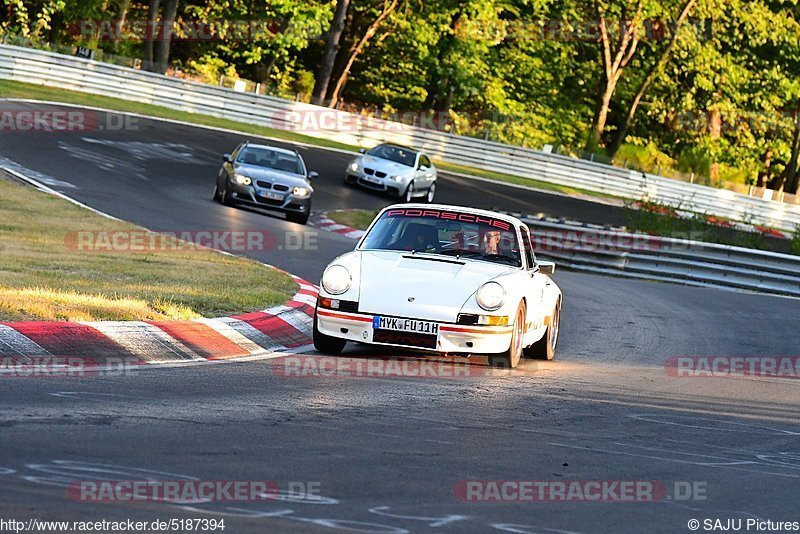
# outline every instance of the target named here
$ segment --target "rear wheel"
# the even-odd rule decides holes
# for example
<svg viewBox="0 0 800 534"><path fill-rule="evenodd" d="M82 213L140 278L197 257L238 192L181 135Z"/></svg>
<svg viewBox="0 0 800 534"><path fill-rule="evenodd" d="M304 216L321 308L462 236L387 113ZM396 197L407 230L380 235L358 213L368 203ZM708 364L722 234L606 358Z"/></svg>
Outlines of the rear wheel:
<svg viewBox="0 0 800 534"><path fill-rule="evenodd" d="M313 342L315 349L322 353L338 355L343 351L346 341L342 339L333 337L322 333L318 330L316 312L313 322Z"/></svg>
<svg viewBox="0 0 800 534"><path fill-rule="evenodd" d="M525 310L525 304L521 302L517 310L513 324L511 341L508 350L500 354L488 356L489 365L493 367L504 368L516 368L520 361L523 349L522 343L523 343L525 320L526 315Z"/></svg>
<svg viewBox="0 0 800 534"><path fill-rule="evenodd" d="M558 339L560 323L560 315L561 303L559 299L556 304L549 324L544 336L538 341L528 348L524 349L524 354L526 358L533 358L547 360L552 360L555 355L555 351Z"/></svg>
<svg viewBox="0 0 800 534"><path fill-rule="evenodd" d="M303 225L307 224L310 214L309 212L304 213L300 213L288 212L286 216L287 221Z"/></svg>

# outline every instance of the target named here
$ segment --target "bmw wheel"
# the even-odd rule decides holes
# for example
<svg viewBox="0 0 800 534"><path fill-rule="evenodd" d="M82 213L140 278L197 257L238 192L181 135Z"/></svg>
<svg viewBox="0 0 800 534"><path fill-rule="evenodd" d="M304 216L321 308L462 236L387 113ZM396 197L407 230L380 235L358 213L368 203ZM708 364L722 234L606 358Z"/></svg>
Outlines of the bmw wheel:
<svg viewBox="0 0 800 534"><path fill-rule="evenodd" d="M436 186L435 181L434 184L433 182L428 190L426 197L426 202L428 203L432 203L434 199Z"/></svg>
<svg viewBox="0 0 800 534"><path fill-rule="evenodd" d="M414 187L414 183L413 181L409 183L409 184L404 195L404 200L407 204L408 203L412 202L415 191Z"/></svg>

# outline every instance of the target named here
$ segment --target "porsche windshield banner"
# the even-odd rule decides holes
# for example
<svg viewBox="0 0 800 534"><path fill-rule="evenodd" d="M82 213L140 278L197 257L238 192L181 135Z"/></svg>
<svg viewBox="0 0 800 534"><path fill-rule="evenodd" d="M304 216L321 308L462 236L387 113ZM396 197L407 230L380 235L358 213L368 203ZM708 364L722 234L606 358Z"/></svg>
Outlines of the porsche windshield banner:
<svg viewBox="0 0 800 534"><path fill-rule="evenodd" d="M387 218L398 217L410 217L431 218L445 220L486 225L503 230L511 230L511 223L498 219L468 213L464 213L431 209L393 209L388 211L383 216Z"/></svg>

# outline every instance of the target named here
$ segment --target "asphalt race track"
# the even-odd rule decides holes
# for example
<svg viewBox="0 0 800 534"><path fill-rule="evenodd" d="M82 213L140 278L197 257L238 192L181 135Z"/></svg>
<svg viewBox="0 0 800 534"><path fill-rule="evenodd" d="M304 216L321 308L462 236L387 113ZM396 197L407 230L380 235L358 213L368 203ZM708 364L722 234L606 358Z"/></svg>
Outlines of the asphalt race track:
<svg viewBox="0 0 800 534"><path fill-rule="evenodd" d="M796 500L800 469L800 382L789 378L692 378L672 376L664 367L669 358L685 356L800 356L797 325L800 305L797 300L561 271L554 277L564 291L563 323L557 359L551 362L524 361L516 371L491 371L478 359L469 366L469 377L291 377L285 359L173 368L154 368L91 379L8 379L0 386L0 519L165 521L174 518L225 518L225 533L294 531L311 532L689 532L689 519L799 521ZM267 230L276 234L279 249L242 252L317 283L326 263L355 245L349 238L285 222L282 217L225 207L210 200L221 153L231 151L241 136L141 119L133 132L0 133L0 157L56 189L95 208L156 230ZM283 489L310 487L307 497L285 494L271 501L174 504L151 502L82 502L68 497L65 487L71 480L134 479L271 480ZM460 489L466 481L654 481L667 492L654 502L466 502ZM621 223L617 208L447 176L441 179L436 201L560 216L598 223ZM319 171L313 209L380 208L392 200L342 185L341 177L349 155L301 147L309 168ZM374 361L375 352L355 348L344 361ZM300 235L314 236L305 247L288 246ZM5 110L46 106L4 102Z"/></svg>

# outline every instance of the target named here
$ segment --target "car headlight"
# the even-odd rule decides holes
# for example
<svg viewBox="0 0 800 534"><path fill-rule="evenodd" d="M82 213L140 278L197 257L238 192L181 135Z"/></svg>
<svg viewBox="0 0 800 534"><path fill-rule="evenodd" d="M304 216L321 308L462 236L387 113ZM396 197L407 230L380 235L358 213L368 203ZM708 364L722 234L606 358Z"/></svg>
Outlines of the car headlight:
<svg viewBox="0 0 800 534"><path fill-rule="evenodd" d="M322 281L323 288L329 293L335 295L341 294L347 291L350 287L352 278L349 272L344 266L338 265L334 265L327 268L323 274Z"/></svg>
<svg viewBox="0 0 800 534"><path fill-rule="evenodd" d="M308 195L309 193L309 189L305 187L294 187L292 193L293 191L293 195L300 197L304 197Z"/></svg>
<svg viewBox="0 0 800 534"><path fill-rule="evenodd" d="M350 170L355 172L359 170L359 166L357 162L353 161L349 166L349 168Z"/></svg>
<svg viewBox="0 0 800 534"><path fill-rule="evenodd" d="M476 301L480 307L488 311L496 310L503 305L505 298L505 292L502 286L496 282L491 281L482 285L478 290L476 294Z"/></svg>
<svg viewBox="0 0 800 534"><path fill-rule="evenodd" d="M392 176L391 179L397 182L400 182L404 180L404 177L401 175L394 175L396 176Z"/></svg>
<svg viewBox="0 0 800 534"><path fill-rule="evenodd" d="M244 185L250 185L252 182L250 177L240 174L236 173L235 175L234 173L234 180L238 183Z"/></svg>

